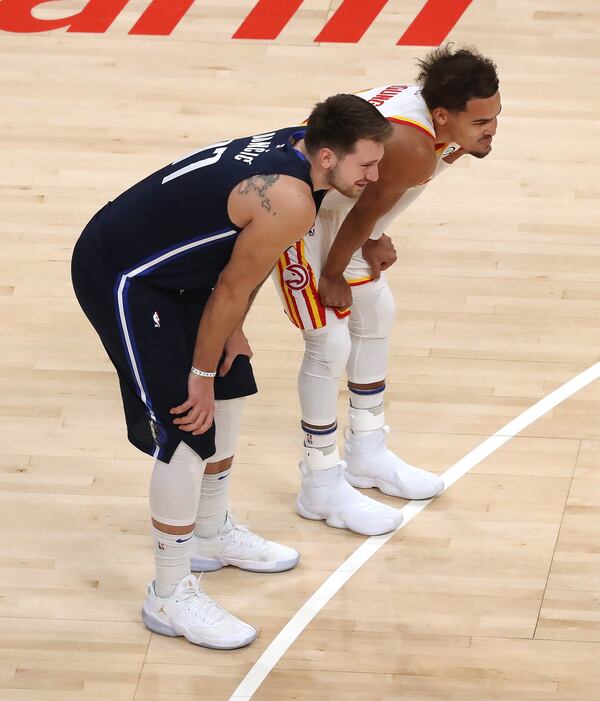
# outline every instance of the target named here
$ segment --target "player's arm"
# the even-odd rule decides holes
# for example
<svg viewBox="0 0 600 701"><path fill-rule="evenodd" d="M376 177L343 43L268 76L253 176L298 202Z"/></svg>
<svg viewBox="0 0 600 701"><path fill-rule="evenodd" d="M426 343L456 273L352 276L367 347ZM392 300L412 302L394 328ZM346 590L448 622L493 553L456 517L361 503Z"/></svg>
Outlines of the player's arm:
<svg viewBox="0 0 600 701"><path fill-rule="evenodd" d="M218 373L220 377L224 377L229 371L238 355L244 355L251 359L254 356L248 340L244 332L243 327L247 315L260 289L269 275L263 280L259 283L250 296L247 309L239 323L236 326L225 343L224 351Z"/></svg>
<svg viewBox="0 0 600 701"><path fill-rule="evenodd" d="M343 273L349 263L352 256L368 239L380 218L387 214L406 191L427 181L433 174L436 164L436 156L431 137L410 126L396 124L394 128L394 133L385 145L385 154L379 166L379 181L369 184L344 221L331 248L319 282L319 293L325 306L343 307L351 305L351 292L343 277Z"/></svg>
<svg viewBox="0 0 600 701"><path fill-rule="evenodd" d="M201 318L193 355L193 367L208 372L215 371L227 339L246 314L253 293L267 276L283 251L306 234L314 221L316 212L310 189L306 183L286 175L264 175L251 178L243 182L232 191L229 200L228 213L233 223L242 228L234 247L230 260L221 273ZM182 430L189 431L196 435L205 432L212 424L214 409L213 378L190 374L188 381L188 400L181 405L172 409L170 413L179 414L187 412L186 416L175 420Z"/></svg>

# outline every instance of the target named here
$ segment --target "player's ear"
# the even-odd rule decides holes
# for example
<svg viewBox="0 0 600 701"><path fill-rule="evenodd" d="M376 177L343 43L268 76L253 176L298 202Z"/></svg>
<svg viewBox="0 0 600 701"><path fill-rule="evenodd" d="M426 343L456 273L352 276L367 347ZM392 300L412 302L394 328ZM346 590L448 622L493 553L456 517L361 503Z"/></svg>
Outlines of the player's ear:
<svg viewBox="0 0 600 701"><path fill-rule="evenodd" d="M442 126L446 126L448 122L448 110L442 107L438 107L432 111L432 115L435 124Z"/></svg>
<svg viewBox="0 0 600 701"><path fill-rule="evenodd" d="M325 170L330 170L335 166L337 162L337 158L333 150L326 147L324 147L319 150L318 156L318 160L321 167Z"/></svg>

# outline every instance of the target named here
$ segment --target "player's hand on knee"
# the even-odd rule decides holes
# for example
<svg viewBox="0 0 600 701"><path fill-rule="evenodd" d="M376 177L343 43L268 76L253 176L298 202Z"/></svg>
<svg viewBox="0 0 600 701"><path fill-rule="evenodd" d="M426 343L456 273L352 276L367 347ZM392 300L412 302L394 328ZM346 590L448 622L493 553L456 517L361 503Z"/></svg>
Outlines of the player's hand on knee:
<svg viewBox="0 0 600 701"><path fill-rule="evenodd" d="M229 371L235 359L239 355L244 355L251 359L253 354L248 340L243 331L241 326L237 326L227 340L224 347L224 357L219 369L219 376L224 377Z"/></svg>
<svg viewBox="0 0 600 701"><path fill-rule="evenodd" d="M393 265L397 260L397 254L391 238L384 233L378 240L371 239L367 240L363 245L362 250L363 256L371 268L373 279L379 279L381 272Z"/></svg>
<svg viewBox="0 0 600 701"><path fill-rule="evenodd" d="M188 399L183 403L171 409L170 414L184 415L174 419L173 423L182 430L197 435L204 433L212 426L215 407L213 378L201 377L190 373L188 380Z"/></svg>
<svg viewBox="0 0 600 701"><path fill-rule="evenodd" d="M319 281L318 291L321 302L325 307L343 308L347 308L351 306L352 302L352 292L350 287L342 275L328 276L321 274Z"/></svg>

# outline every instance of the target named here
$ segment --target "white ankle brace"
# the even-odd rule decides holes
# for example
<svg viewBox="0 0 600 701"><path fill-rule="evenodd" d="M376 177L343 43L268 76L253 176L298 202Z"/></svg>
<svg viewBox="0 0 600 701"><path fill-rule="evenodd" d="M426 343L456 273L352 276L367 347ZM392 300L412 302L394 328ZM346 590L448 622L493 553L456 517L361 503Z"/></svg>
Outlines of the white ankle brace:
<svg viewBox="0 0 600 701"><path fill-rule="evenodd" d="M350 406L348 413L350 431L357 432L371 431L383 428L385 425L385 418L383 403L377 407L370 409L360 409Z"/></svg>
<svg viewBox="0 0 600 701"><path fill-rule="evenodd" d="M304 446L304 460L308 469L312 471L319 470L325 470L334 467L340 463L340 457L337 445L333 444L329 446L319 448Z"/></svg>

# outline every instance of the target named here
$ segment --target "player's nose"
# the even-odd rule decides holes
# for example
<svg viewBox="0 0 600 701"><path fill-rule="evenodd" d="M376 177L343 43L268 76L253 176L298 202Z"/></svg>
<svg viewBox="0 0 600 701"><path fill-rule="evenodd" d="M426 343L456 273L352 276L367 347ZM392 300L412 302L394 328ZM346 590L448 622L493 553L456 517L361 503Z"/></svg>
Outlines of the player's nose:
<svg viewBox="0 0 600 701"><path fill-rule="evenodd" d="M378 180L379 176L378 167L377 165L373 165L367 172L366 177L366 179L370 181L371 182L375 182Z"/></svg>

